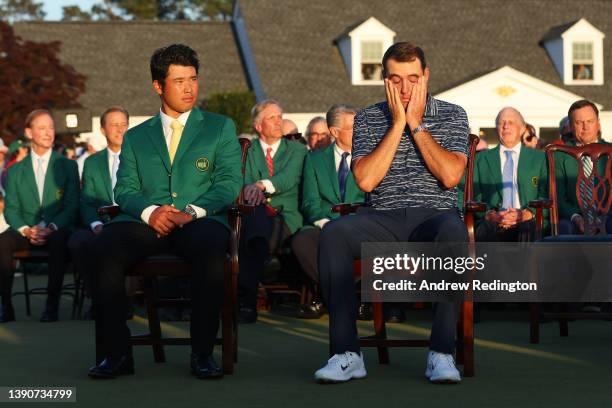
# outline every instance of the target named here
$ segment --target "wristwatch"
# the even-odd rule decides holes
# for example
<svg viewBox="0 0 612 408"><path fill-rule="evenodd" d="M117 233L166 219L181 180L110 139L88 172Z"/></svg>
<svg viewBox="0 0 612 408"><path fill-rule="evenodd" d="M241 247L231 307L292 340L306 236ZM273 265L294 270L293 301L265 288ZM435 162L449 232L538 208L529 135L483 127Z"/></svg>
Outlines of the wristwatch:
<svg viewBox="0 0 612 408"><path fill-rule="evenodd" d="M187 205L184 210L184 212L192 217L192 220L196 220L197 218L197 214L194 208L189 205Z"/></svg>
<svg viewBox="0 0 612 408"><path fill-rule="evenodd" d="M411 130L411 134L414 135L419 132L426 131L427 131L427 127L425 124L421 123L415 128Z"/></svg>

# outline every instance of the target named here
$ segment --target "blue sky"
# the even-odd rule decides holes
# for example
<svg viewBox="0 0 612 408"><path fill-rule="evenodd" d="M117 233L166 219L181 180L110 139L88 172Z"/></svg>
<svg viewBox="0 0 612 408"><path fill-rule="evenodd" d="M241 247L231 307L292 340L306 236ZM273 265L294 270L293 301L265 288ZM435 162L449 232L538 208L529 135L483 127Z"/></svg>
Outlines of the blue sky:
<svg viewBox="0 0 612 408"><path fill-rule="evenodd" d="M62 16L62 7L68 5L79 5L83 10L89 11L92 5L100 1L98 0L43 0L44 10L47 14L45 18L47 20L60 20Z"/></svg>

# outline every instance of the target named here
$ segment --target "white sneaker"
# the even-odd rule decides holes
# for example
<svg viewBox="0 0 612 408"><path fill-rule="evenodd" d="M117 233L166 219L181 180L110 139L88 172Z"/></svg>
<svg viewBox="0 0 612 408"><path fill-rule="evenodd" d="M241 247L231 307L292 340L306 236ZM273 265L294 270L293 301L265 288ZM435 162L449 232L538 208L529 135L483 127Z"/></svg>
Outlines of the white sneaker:
<svg viewBox="0 0 612 408"><path fill-rule="evenodd" d="M342 354L336 354L330 358L325 366L316 371L314 376L316 381L322 383L330 383L345 382L354 378L357 379L366 377L367 373L365 367L362 354L347 351Z"/></svg>
<svg viewBox="0 0 612 408"><path fill-rule="evenodd" d="M433 351L430 351L428 355L427 364L425 375L432 383L457 383L461 381L461 377L459 372L455 366L454 360L452 354L445 354Z"/></svg>

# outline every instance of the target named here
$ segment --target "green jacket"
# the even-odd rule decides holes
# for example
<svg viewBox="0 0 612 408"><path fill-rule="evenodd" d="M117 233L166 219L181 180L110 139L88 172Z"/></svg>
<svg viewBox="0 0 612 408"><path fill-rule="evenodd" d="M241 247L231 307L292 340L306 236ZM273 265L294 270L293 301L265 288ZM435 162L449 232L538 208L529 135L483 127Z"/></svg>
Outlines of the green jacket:
<svg viewBox="0 0 612 408"><path fill-rule="evenodd" d="M151 205L173 205L182 211L189 203L205 209L208 217L227 225L226 209L238 196L242 184L241 165L241 150L236 135L235 124L227 117L194 108L188 118L172 165L171 165L159 114L128 131L125 135L122 147L116 185L114 191L116 203L120 206L121 212L112 222L124 221L141 222L141 212Z"/></svg>
<svg viewBox="0 0 612 408"><path fill-rule="evenodd" d="M83 224L88 227L95 221L102 221L97 214L97 209L102 206L113 205L111 184L112 186L108 162L108 149L105 149L88 157L85 161L83 169L82 181L81 204L81 216Z"/></svg>
<svg viewBox="0 0 612 408"><path fill-rule="evenodd" d="M301 209L306 222L312 224L316 221L326 218L331 219L337 218L340 215L331 211L332 206L342 203L340 193L339 184L335 161L334 148L335 144L331 144L327 148L313 152L307 155L304 165L303 174L303 196ZM344 202L348 203L365 202L365 193L358 189L352 173L349 169L349 174L347 180L345 198Z"/></svg>
<svg viewBox="0 0 612 408"><path fill-rule="evenodd" d="M576 185L578 173L578 161L567 154L560 152L556 152L554 157L555 159L555 170L559 216L560 219L571 219L572 214L581 214L576 193ZM605 157L597 162L597 168L600 175L604 174L607 159ZM575 143L571 143L570 146L575 146ZM601 143L607 143L602 141Z"/></svg>
<svg viewBox="0 0 612 408"><path fill-rule="evenodd" d="M476 155L473 184L474 190L474 201L483 202L487 205L487 210L497 210L502 207L503 199L502 171L501 170L500 149L499 145L494 148ZM540 151L522 146L521 148L517 170L517 181L519 198L522 209L529 208L535 215L535 209L528 207L529 201L548 197L547 190L547 167L545 154ZM478 214L479 219L485 214Z"/></svg>
<svg viewBox="0 0 612 408"><path fill-rule="evenodd" d="M267 164L259 139L255 139L249 148L245 172L245 185L251 184L264 179L270 180L276 191L269 199L269 204L279 211L292 234L301 227L303 222L298 203L303 165L307 150L305 146L298 142L281 139L280 145L274 156L274 174L271 178L268 173Z"/></svg>
<svg viewBox="0 0 612 408"><path fill-rule="evenodd" d="M47 169L44 184L42 206L39 198L31 156L30 154L20 162L15 164L9 169L6 188L5 209L5 217L9 225L15 230L25 226L33 226L44 220L47 225L53 223L59 228L73 228L77 222L79 205L79 181L78 168L76 162L68 159L53 151L51 155Z"/></svg>

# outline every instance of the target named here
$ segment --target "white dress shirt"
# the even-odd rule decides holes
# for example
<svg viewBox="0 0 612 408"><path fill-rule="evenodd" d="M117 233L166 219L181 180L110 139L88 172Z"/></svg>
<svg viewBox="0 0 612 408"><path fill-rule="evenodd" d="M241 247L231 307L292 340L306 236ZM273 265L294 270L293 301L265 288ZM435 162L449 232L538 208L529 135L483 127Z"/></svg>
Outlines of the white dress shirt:
<svg viewBox="0 0 612 408"><path fill-rule="evenodd" d="M278 149L282 139L279 139L278 141L271 145L266 144L260 137L259 139L265 159L267 155L267 149L272 148L270 155L273 159ZM275 187L269 179L258 180L265 186L265 192L271 194L275 194Z"/></svg>
<svg viewBox="0 0 612 408"><path fill-rule="evenodd" d="M519 143L511 149L506 147L500 143L500 150L501 172L503 178L503 171L506 161L506 156L505 151L512 151L513 162L514 166L513 171L513 177L514 201L518 207L515 208L520 209L521 205L519 197L519 192L517 178L518 170L518 166L521 148L522 143Z"/></svg>
<svg viewBox="0 0 612 408"><path fill-rule="evenodd" d="M189 116L192 110L182 113L179 117L175 119L166 114L160 109L160 115L163 132L167 148L170 150L170 146L172 134L173 131L171 125L174 120L177 120L185 127ZM149 223L149 219L154 210L160 206L152 205L143 210L141 214L141 219L147 224ZM197 218L202 218L206 216L206 210L192 204L187 205L195 210Z"/></svg>

